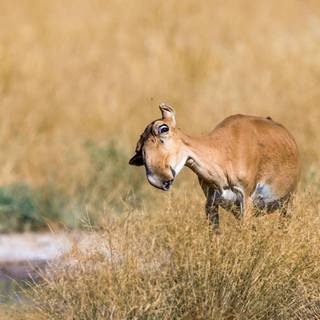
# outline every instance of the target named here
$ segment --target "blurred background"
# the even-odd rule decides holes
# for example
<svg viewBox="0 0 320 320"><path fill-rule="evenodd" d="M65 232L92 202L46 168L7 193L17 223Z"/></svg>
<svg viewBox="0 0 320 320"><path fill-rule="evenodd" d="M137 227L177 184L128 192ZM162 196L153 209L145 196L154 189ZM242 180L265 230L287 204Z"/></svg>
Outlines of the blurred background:
<svg viewBox="0 0 320 320"><path fill-rule="evenodd" d="M251 0L231 1L127 1L81 1L2 0L0 6L0 232L69 228L82 226L89 218L91 224L99 224L100 219L135 208L149 208L171 196L154 189L145 180L143 169L128 167L128 161L134 150L136 141L147 124L160 116L158 106L161 101L170 104L176 108L178 126L188 133L198 135L208 132L226 116L236 113L269 116L287 126L297 139L303 159L303 181L319 182L320 137L318 131L320 116L320 2L311 0L255 1ZM174 192L200 192L195 177L186 170L180 175Z"/></svg>
<svg viewBox="0 0 320 320"><path fill-rule="evenodd" d="M320 2L316 0L278 0L260 1L251 0L177 1L137 0L133 1L111 0L67 0L1 0L0 5L0 303L12 290L11 278L24 279L30 271L30 261L42 262L50 259L60 251L65 252L80 238L67 236L65 230L99 230L107 220L133 213L150 212L159 217L167 210L167 216L173 215L172 226L179 226L182 215L190 211L197 212L203 217L203 199L196 177L188 170L184 170L179 176L171 193L165 193L151 187L146 181L143 168L129 167L128 162L134 151L137 140L148 123L160 117L158 106L162 101L176 108L178 126L187 133L195 135L205 134L227 116L238 113L269 116L285 125L295 136L301 152L303 170L299 190L308 191L313 200L302 202L299 210L305 212L304 205L309 203L315 216L318 212L320 180L319 162L320 158ZM153 228L161 219L156 218L149 223L133 222L140 235L143 228L153 236ZM181 243L181 237L175 244L186 243L180 252L188 252L189 240ZM197 226L189 217L185 224ZM295 230L292 234L292 243L297 243ZM94 276L88 283L88 289L97 278ZM318 234L318 227L314 224L314 234ZM52 301L40 296L39 301ZM170 234L162 225L164 235ZM174 198L175 207L169 207ZM204 250L198 249L200 258ZM229 233L234 234L232 224ZM313 221L306 217L303 222ZM195 239L200 235L194 231ZM310 283L316 283L311 276Z"/></svg>

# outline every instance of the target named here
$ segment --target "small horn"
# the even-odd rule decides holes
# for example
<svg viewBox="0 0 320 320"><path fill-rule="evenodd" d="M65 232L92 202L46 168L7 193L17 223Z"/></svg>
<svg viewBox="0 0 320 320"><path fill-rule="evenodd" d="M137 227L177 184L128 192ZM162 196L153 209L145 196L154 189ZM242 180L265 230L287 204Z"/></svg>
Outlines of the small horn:
<svg viewBox="0 0 320 320"><path fill-rule="evenodd" d="M164 103L161 103L159 106L160 110L162 114L162 119L167 119L172 121L173 125L177 124L176 123L175 116L175 110L170 106Z"/></svg>

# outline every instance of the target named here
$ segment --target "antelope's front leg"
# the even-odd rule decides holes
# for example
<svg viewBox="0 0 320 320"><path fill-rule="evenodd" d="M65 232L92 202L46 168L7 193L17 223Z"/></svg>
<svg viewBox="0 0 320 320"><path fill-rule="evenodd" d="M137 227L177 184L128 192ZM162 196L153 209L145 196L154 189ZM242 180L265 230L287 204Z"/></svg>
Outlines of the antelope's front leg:
<svg viewBox="0 0 320 320"><path fill-rule="evenodd" d="M219 208L218 204L214 203L214 198L213 200L210 196L207 200L205 208L207 217L212 224L214 228L218 228L219 226Z"/></svg>
<svg viewBox="0 0 320 320"><path fill-rule="evenodd" d="M216 201L216 190L214 189L208 184L203 180L199 177L199 182L202 189L207 199L205 209L207 217L212 224L214 228L218 228L219 226L219 206Z"/></svg>

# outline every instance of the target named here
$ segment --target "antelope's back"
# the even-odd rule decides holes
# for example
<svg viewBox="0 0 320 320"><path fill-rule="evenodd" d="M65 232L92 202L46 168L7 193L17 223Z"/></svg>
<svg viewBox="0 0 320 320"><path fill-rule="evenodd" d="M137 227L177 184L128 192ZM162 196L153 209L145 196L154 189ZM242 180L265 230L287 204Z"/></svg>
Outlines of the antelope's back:
<svg viewBox="0 0 320 320"><path fill-rule="evenodd" d="M270 118L240 115L236 115L227 118L223 121L213 130L212 135L214 139L224 150L226 157L224 160L231 177L244 186L248 194L252 193L258 183L266 183L270 185L280 198L293 191L297 183L300 171L299 154L296 142L288 130L282 125L274 121Z"/></svg>

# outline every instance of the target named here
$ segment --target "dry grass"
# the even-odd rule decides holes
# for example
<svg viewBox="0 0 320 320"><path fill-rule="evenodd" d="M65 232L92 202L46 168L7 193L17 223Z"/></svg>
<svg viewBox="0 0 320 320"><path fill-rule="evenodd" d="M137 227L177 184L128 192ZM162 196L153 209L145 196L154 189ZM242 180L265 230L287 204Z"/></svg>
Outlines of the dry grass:
<svg viewBox="0 0 320 320"><path fill-rule="evenodd" d="M292 218L285 221L277 215L253 219L242 225L228 215L223 215L223 222L220 235L214 234L199 208L200 202L198 198L190 205L190 201L173 198L165 204L167 209L159 210L155 213L132 212L127 218L105 224L100 247L107 246L111 251L106 255L93 250L87 256L75 253L71 256L79 262L63 268L63 272L51 270L44 278L44 282L33 288L33 300L41 315L50 319L272 319L320 319L320 264L319 247L320 236L319 197L316 201L306 196L304 206L296 206Z"/></svg>
<svg viewBox="0 0 320 320"><path fill-rule="evenodd" d="M37 188L53 184L57 190L76 203L71 212L86 211L94 216L98 211L108 218L116 205L118 211L131 212L129 219L106 223L103 228L119 247L124 260L116 265L99 257L83 258L83 263L75 275L66 273L40 287L35 302L46 317L57 319L95 319L113 315L114 319L131 318L165 318L262 319L319 318L319 256L316 251L319 240L319 231L320 142L318 126L320 118L320 4L314 0L253 1L168 1L78 1L5 0L0 3L0 185L24 182ZM221 236L212 235L205 222L199 188L189 172L182 173L173 193L167 194L154 190L145 183L142 170L131 171L123 166L144 126L159 115L157 104L163 100L176 107L179 126L191 134L199 134L210 130L218 121L233 113L248 113L269 116L285 124L296 137L300 148L304 167L298 200L293 209L293 220L283 223L274 215L250 221L249 225L239 226L228 215L224 216ZM101 148L114 140L122 158L103 153L106 166L92 167L92 153L88 152L88 139ZM135 201L132 190L138 188L139 201ZM97 269L90 268L93 261Z"/></svg>

